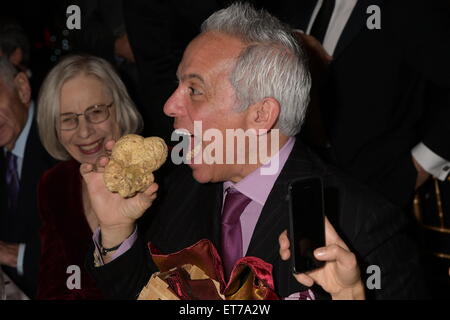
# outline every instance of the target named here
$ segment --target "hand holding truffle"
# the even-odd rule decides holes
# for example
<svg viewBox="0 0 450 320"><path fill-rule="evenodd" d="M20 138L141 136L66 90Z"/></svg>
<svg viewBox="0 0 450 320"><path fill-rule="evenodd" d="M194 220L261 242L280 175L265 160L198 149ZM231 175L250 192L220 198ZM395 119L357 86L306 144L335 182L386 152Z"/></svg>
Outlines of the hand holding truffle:
<svg viewBox="0 0 450 320"><path fill-rule="evenodd" d="M136 135L126 135L115 143L111 140L105 144L106 151L111 152L111 159L105 156L98 159L96 165L84 163L80 166L80 171L86 184L92 208L99 221L102 237L102 243L104 247L113 247L124 241L133 231L135 227L135 220L142 216L144 212L148 209L156 198L157 184L153 182L154 178L152 172L160 167L167 158L167 147L162 139L155 137L145 139Z"/></svg>

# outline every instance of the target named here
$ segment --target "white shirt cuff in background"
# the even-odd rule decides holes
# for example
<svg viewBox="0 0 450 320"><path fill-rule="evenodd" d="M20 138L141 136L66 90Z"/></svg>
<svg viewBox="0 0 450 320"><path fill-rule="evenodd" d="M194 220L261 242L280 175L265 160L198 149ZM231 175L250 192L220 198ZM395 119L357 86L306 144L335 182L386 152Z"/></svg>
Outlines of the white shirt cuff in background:
<svg viewBox="0 0 450 320"><path fill-rule="evenodd" d="M420 165L423 169L441 181L445 180L450 171L450 161L443 158L431 151L424 143L420 143L414 147L411 152L414 158Z"/></svg>

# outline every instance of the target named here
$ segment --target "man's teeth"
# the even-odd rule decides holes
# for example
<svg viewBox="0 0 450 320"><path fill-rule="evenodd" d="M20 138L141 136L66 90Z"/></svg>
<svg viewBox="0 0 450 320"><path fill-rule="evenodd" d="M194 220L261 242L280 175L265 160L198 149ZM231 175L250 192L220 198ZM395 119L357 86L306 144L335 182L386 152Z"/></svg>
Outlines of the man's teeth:
<svg viewBox="0 0 450 320"><path fill-rule="evenodd" d="M179 135L192 136L192 135L188 130L184 129L176 129L174 132Z"/></svg>
<svg viewBox="0 0 450 320"><path fill-rule="evenodd" d="M86 151L90 151L96 148L97 148L101 141L98 141L94 143L86 146L79 146L81 150Z"/></svg>
<svg viewBox="0 0 450 320"><path fill-rule="evenodd" d="M189 150L186 154L185 158L188 162L192 160L194 158L200 153L202 148L201 143L198 143L194 148ZM189 137L190 138L195 137L186 129L177 129L173 132L176 134Z"/></svg>
<svg viewBox="0 0 450 320"><path fill-rule="evenodd" d="M201 151L201 144L196 145L193 149L188 151L186 155L186 161L189 161L197 156Z"/></svg>

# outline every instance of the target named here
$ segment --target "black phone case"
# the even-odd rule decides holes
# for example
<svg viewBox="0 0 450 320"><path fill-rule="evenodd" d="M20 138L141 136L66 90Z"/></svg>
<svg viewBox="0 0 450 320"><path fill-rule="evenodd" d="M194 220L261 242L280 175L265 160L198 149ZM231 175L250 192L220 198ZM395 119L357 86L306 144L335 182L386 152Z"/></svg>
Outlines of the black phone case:
<svg viewBox="0 0 450 320"><path fill-rule="evenodd" d="M321 267L326 263L318 260L313 256L313 251L317 248L325 245L325 224L324 201L324 196L322 179L319 177L308 177L294 180L289 183L288 195L289 219L289 228L288 237L290 241L291 247L291 266L294 273L304 273ZM320 236L321 240L321 245L314 247L310 254L309 258L305 256L306 261L302 261L303 267L299 267L300 263L296 261L295 254L297 242L294 238L294 215L292 201L292 187L295 183L302 182L306 182L310 180L319 180L320 184L321 204L321 218L322 222L323 234Z"/></svg>

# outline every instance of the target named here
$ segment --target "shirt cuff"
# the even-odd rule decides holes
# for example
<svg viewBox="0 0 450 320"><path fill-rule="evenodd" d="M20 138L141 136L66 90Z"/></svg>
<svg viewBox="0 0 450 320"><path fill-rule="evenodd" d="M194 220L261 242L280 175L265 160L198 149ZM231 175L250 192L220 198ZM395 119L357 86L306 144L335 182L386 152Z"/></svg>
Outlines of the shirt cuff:
<svg viewBox="0 0 450 320"><path fill-rule="evenodd" d="M443 158L436 154L431 150L423 143L420 143L414 147L411 152L414 158L420 165L423 169L441 181L445 180L450 171L450 161Z"/></svg>
<svg viewBox="0 0 450 320"><path fill-rule="evenodd" d="M17 263L17 271L18 275L23 276L24 273L23 266L25 252L26 244L20 242L18 250Z"/></svg>
<svg viewBox="0 0 450 320"><path fill-rule="evenodd" d="M307 290L302 292L298 292L294 293L287 297L283 298L283 300L316 300L316 298L313 291L310 289Z"/></svg>
<svg viewBox="0 0 450 320"><path fill-rule="evenodd" d="M137 226L136 226L133 232L128 238L124 240L117 250L115 250L111 257L110 263L112 261L123 254L130 249L133 245L137 238ZM100 233L100 228L97 228L94 233L92 238L94 242L95 246L94 257L95 266L97 267L105 265L104 264L100 249L99 237Z"/></svg>

